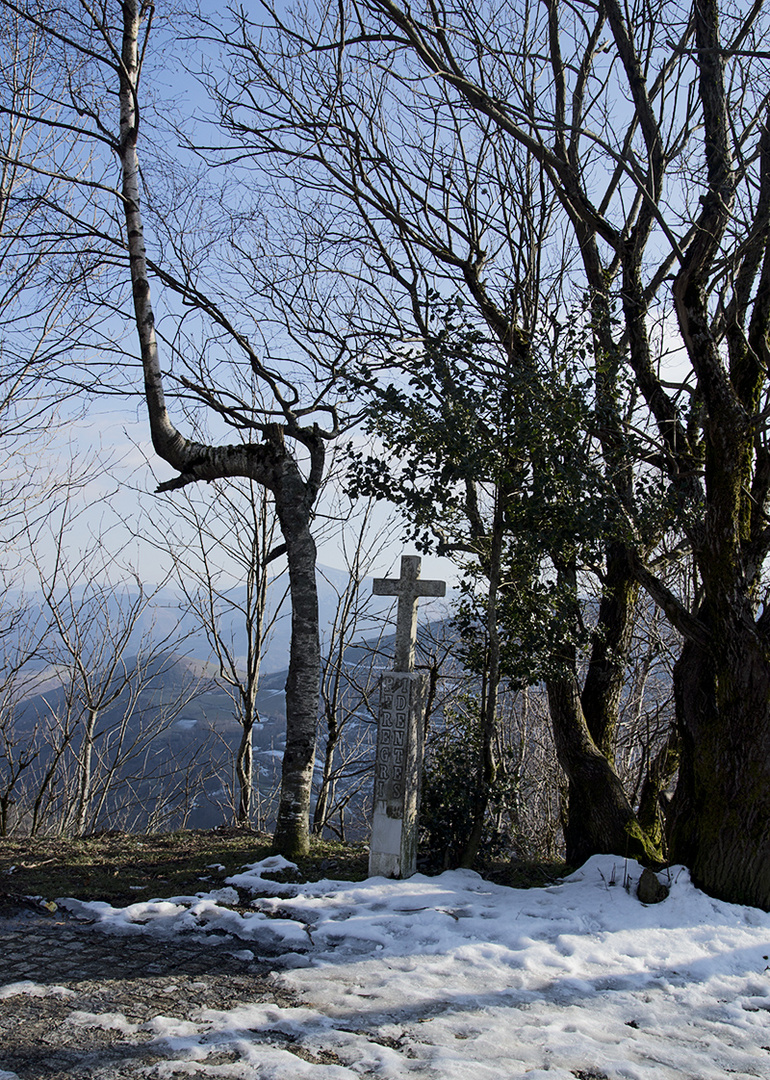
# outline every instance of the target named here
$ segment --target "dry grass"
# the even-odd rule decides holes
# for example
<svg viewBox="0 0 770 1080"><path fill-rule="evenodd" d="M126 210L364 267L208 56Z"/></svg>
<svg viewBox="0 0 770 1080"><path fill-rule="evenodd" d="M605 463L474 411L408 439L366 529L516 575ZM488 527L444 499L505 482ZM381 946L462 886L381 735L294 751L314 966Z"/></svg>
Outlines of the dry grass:
<svg viewBox="0 0 770 1080"><path fill-rule="evenodd" d="M88 900L103 900L120 907L137 900L195 894L222 886L225 879L245 866L271 855L271 837L235 827L148 835L111 832L80 839L11 837L0 840L0 909L32 897L48 901L67 896ZM325 877L347 880L364 880L368 869L368 848L364 843L347 844L313 838L309 857L300 861L296 880L318 880ZM482 875L495 882L519 888L542 886L556 881L570 869L562 863L537 864L499 860L485 864Z"/></svg>
<svg viewBox="0 0 770 1080"><path fill-rule="evenodd" d="M219 887L225 879L245 865L266 858L271 852L271 837L247 830L226 828L211 830L190 830L173 833L142 835L110 832L81 839L11 837L0 840L0 904L14 902L24 897L39 897L48 900L70 895L86 900L104 900L118 907L142 899L187 895ZM303 880L317 880L325 876L358 881L366 877L368 855L365 846L313 840L309 857L301 862L299 870Z"/></svg>

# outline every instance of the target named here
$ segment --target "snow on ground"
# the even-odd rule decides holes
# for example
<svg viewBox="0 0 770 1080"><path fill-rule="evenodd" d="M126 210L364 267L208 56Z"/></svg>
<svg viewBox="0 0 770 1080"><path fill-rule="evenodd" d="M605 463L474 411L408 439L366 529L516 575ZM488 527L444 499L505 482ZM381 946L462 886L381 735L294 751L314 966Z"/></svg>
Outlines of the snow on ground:
<svg viewBox="0 0 770 1080"><path fill-rule="evenodd" d="M646 907L634 895L641 869L635 864L597 856L562 884L520 891L490 883L468 870L398 881L375 878L359 883L328 881L290 886L269 880L285 864L279 857L262 861L229 880L229 887L198 896L136 903L118 910L105 903L61 902L70 910L115 933L147 933L169 938L181 933L232 935L234 952L269 956L276 967L275 983L298 994L296 1007L244 1003L230 1012L204 1009L182 1021L157 1016L151 1027L170 1057L152 1076L212 1076L242 1080L398 1080L415 1077L431 1080L565 1080L603 1078L630 1080L770 1078L770 914L713 900L693 887L684 868L660 876L672 889L664 903ZM235 887L254 895L253 909L243 915L227 907L238 899ZM207 1059L226 1050L234 1064L207 1064ZM128 1023L111 1015L104 1023Z"/></svg>

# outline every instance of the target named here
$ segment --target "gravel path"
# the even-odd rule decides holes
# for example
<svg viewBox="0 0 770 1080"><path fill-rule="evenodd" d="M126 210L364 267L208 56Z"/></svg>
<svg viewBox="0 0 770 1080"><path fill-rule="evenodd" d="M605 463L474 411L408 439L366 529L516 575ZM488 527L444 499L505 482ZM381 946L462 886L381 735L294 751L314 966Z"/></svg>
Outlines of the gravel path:
<svg viewBox="0 0 770 1080"><path fill-rule="evenodd" d="M293 1003L268 983L269 965L236 957L238 946L227 940L220 945L178 941L166 944L142 935L126 938L103 933L58 911L52 914L20 906L0 911L0 1080L14 1074L22 1080L110 1080L182 1075L161 1067L167 1054L149 1022L156 1016L190 1019L199 1008L229 1009L239 1002L271 1001L285 1006ZM207 1065L224 1064L235 1060L229 1053L207 1056ZM125 1032L125 1022L147 1026L147 1030Z"/></svg>

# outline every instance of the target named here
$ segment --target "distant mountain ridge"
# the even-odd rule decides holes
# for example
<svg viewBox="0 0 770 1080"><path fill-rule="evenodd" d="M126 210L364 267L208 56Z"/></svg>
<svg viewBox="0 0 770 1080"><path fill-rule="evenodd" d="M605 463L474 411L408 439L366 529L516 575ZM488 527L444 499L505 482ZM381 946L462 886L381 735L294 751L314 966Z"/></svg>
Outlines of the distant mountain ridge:
<svg viewBox="0 0 770 1080"><path fill-rule="evenodd" d="M140 616L129 645L135 653L143 636L159 641L167 640L169 648L199 661L208 661L212 653L205 633L180 591L169 585L154 590L147 588L152 600ZM262 672L267 675L287 669L291 628L290 605L287 598L280 602L286 588L286 577L282 575L275 579L272 588L275 603L279 607L263 653ZM322 639L328 637L339 597L349 583L349 575L341 570L319 565L317 575L319 602L319 617ZM372 576L363 579L359 591L359 607L365 609L354 635L359 640L372 637L383 630L387 633L386 617L394 602L390 598L372 596ZM243 656L246 650L245 635L241 622L242 616L234 606L230 611L222 601L220 621L221 632L225 640L234 642L236 655ZM420 621L432 621L446 614L451 596L444 600L424 599L420 601ZM228 591L233 601L242 604L245 599L245 586L236 586ZM119 617L120 590L116 590L114 601L110 601L110 615L115 621ZM42 611L42 601L29 593L33 613ZM9 630L8 641L12 648L14 635L22 631ZM129 598L137 595L136 590L126 589Z"/></svg>
<svg viewBox="0 0 770 1080"><path fill-rule="evenodd" d="M142 686L134 695L128 690L99 712L97 736L98 775L107 775L118 755L130 751L125 764L116 765L115 797L110 796L92 827L113 827L116 821L129 823L132 828L175 827L182 821L192 827L210 827L231 818L234 753L242 734L233 702L221 680L204 632L195 632L195 619L173 588L158 590L138 621L123 655L123 672L143 671ZM353 626L343 654L342 687L337 706L349 717L349 734L367 760L373 749L376 692L371 696L379 672L392 665L394 638L390 598L371 597L371 577L360 585L361 616ZM34 782L54 761L66 722L76 734L58 766L65 769L58 791L70 790L73 763L80 741L82 705L76 687L68 686L69 665L60 663L58 668L41 655L30 667L29 684L14 709L14 735L41 750L27 779ZM267 812L278 786L285 739L285 700L290 622L287 602L278 620L263 661L256 704L260 720L254 732L256 788ZM319 607L326 654L339 594L348 581L343 572L319 568ZM422 602L418 636L429 635L443 620L435 616L446 611L446 603ZM239 642L238 611L222 611L222 632ZM197 786L188 813L180 817L185 777ZM119 623L121 595L106 596L107 618ZM19 789L18 813L24 815L30 799ZM324 721L319 720L319 753L323 754ZM361 695L361 680L368 684L366 705ZM128 789L131 793L130 806L119 804ZM144 642L144 658L138 661L135 649ZM244 589L233 589L233 600L243 599ZM359 800L366 797L366 784L357 787ZM74 688L73 711L68 707L68 695ZM335 644L332 664L340 657ZM174 711L174 702L185 701Z"/></svg>

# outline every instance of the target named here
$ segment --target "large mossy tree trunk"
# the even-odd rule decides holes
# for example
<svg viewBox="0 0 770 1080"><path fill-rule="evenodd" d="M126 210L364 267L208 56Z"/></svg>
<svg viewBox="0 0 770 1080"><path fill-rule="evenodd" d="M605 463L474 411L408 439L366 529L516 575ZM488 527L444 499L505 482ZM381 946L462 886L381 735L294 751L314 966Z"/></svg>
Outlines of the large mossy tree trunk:
<svg viewBox="0 0 770 1080"><path fill-rule="evenodd" d="M679 780L671 808L670 846L672 860L689 866L694 882L711 895L733 902L752 904L770 911L770 668L767 645L755 629L745 624L737 624L715 636L720 648L705 649L688 641L675 668L676 705L682 743Z"/></svg>
<svg viewBox="0 0 770 1080"><path fill-rule="evenodd" d="M759 182L753 216L722 321L713 319L709 305L711 277L723 257L722 242L732 224L739 170L735 168L725 86L725 61L719 34L719 7L714 0L706 0L695 8L695 29L699 53L699 86L706 136L703 144L709 177L694 236L674 282L673 292L680 331L705 404L703 515L687 528L702 584L699 608L677 666L675 688L682 747L679 782L672 807L671 856L689 865L695 882L713 896L770 909L770 619L766 611L757 618L763 567L770 541L766 512L770 487L770 460L766 438L760 437L760 415L770 362L770 118L765 112L758 146Z"/></svg>

